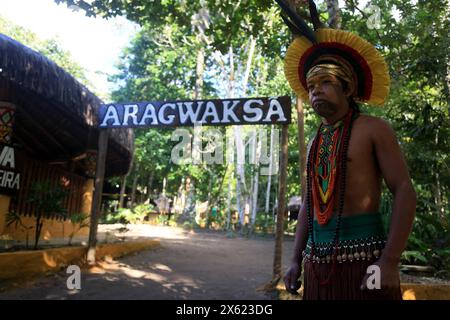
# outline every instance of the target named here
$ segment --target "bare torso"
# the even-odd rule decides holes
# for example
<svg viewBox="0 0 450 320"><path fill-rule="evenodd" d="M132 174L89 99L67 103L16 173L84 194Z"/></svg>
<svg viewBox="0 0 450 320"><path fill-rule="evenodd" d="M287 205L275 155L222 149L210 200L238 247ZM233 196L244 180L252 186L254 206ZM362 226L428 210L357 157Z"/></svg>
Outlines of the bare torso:
<svg viewBox="0 0 450 320"><path fill-rule="evenodd" d="M347 162L346 188L344 202L344 207L342 216L352 216L367 213L373 213L378 211L381 195L382 176L375 153L374 147L373 136L377 132L374 132L372 125L374 121L380 121L380 119L365 115L361 115L354 121L349 144ZM337 213L338 205L336 201L335 209ZM336 196L340 193L338 189Z"/></svg>

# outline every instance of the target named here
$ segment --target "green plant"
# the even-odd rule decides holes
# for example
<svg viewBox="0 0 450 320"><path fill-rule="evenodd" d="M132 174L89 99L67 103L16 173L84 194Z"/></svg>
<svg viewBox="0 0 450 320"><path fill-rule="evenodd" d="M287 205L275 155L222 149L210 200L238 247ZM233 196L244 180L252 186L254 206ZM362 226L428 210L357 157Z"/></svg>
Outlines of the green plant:
<svg viewBox="0 0 450 320"><path fill-rule="evenodd" d="M168 223L168 215L163 214L159 214L157 218L156 219L156 223L159 225L167 225Z"/></svg>
<svg viewBox="0 0 450 320"><path fill-rule="evenodd" d="M272 215L270 214L266 214L262 212L261 212L257 214L255 224L255 230L256 230L265 234L272 234L274 230L275 225L275 221Z"/></svg>
<svg viewBox="0 0 450 320"><path fill-rule="evenodd" d="M189 231L194 229L196 224L194 221L185 221L184 223L183 221L182 228Z"/></svg>
<svg viewBox="0 0 450 320"><path fill-rule="evenodd" d="M35 226L35 238L34 249L37 249L43 225L42 218L49 216L53 216L66 217L66 210L63 204L64 200L68 194L67 190L59 184L54 185L51 181L46 180L34 182L31 186L27 202L35 206L35 217L36 221Z"/></svg>
<svg viewBox="0 0 450 320"><path fill-rule="evenodd" d="M135 217L135 222L143 222L146 217L147 217L149 213L155 210L154 206L150 204L141 204L139 205L138 205L133 208L133 212Z"/></svg>
<svg viewBox="0 0 450 320"><path fill-rule="evenodd" d="M6 226L8 226L8 227L12 225L17 229L18 227L23 228L21 229L25 231L26 237L26 249L30 248L29 247L29 231L34 227L32 226L27 226L23 223L22 219L19 214L18 215L15 211L11 211L7 213L6 220Z"/></svg>
<svg viewBox="0 0 450 320"><path fill-rule="evenodd" d="M449 229L450 217L447 215L439 218L437 214L432 214L417 212L412 232L408 240L407 248L402 255L402 261L405 263L414 263L422 265L434 266L439 274L443 273L440 271L450 271L450 236Z"/></svg>
<svg viewBox="0 0 450 320"><path fill-rule="evenodd" d="M284 223L285 223L285 232L290 233L295 233L297 224L297 220L290 220L290 221L286 219Z"/></svg>
<svg viewBox="0 0 450 320"><path fill-rule="evenodd" d="M111 223L120 223L124 224L129 223L131 224L142 223L148 215L148 214L154 210L154 206L147 204L142 204L134 207L130 209L128 208L123 208L119 209L117 213L108 213L102 222Z"/></svg>
<svg viewBox="0 0 450 320"><path fill-rule="evenodd" d="M73 238L77 232L84 228L89 227L89 218L87 214L83 213L76 213L71 215L70 216L70 221L72 225L72 231L69 235L69 240L68 245L71 245L72 243Z"/></svg>

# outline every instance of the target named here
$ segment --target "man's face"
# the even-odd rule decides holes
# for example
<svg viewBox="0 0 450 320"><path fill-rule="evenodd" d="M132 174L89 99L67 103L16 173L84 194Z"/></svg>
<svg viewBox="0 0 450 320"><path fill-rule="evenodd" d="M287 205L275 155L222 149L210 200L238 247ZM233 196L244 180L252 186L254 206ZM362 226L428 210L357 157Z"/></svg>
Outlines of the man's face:
<svg viewBox="0 0 450 320"><path fill-rule="evenodd" d="M347 102L347 98L343 90L342 83L336 76L324 74L308 78L307 80L307 84L309 95L309 100L315 112L319 115L326 118L336 114L340 109L345 107Z"/></svg>

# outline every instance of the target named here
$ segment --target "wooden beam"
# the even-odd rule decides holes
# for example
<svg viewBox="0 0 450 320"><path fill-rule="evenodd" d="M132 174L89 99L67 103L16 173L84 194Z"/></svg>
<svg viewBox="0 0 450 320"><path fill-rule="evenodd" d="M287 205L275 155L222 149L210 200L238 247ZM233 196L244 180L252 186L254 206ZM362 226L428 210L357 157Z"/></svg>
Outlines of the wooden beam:
<svg viewBox="0 0 450 320"><path fill-rule="evenodd" d="M35 154L36 151L34 150L26 144L22 138L17 134L17 131L14 131L13 142L14 140L16 141L15 146L17 146L20 148L24 149L27 153L31 155Z"/></svg>
<svg viewBox="0 0 450 320"><path fill-rule="evenodd" d="M287 178L287 169L288 147L288 125L282 125L282 130L281 151L279 169L279 186L278 197L277 218L275 240L275 249L273 267L273 272L272 285L276 286L281 278L282 247L283 240L284 226L284 214L286 211L286 200Z"/></svg>
<svg viewBox="0 0 450 320"><path fill-rule="evenodd" d="M105 165L108 146L108 139L111 130L107 129L100 130L98 145L98 150L96 166L96 173L94 185L94 192L92 202L90 222L90 228L88 246L87 260L89 264L95 264L95 258L97 239L97 233L98 221L100 214L100 210L103 187L105 170Z"/></svg>
<svg viewBox="0 0 450 320"><path fill-rule="evenodd" d="M16 128L14 132L14 136L19 140L23 142L24 146L28 149L32 149L33 150L31 154L35 154L38 153L38 157L43 158L39 153L46 155L50 154L54 154L54 150L53 150L41 142L36 136L36 134L33 134L29 132L28 131L23 124L22 126L21 124L20 128ZM40 150L36 153L36 149Z"/></svg>

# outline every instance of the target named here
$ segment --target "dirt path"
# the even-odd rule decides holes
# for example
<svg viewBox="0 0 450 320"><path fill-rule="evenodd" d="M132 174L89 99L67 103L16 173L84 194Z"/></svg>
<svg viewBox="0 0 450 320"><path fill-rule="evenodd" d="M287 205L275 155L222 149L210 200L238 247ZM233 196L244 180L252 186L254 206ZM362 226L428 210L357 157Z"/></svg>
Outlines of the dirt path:
<svg viewBox="0 0 450 320"><path fill-rule="evenodd" d="M274 238L254 237L250 239L240 237L230 238L224 233L210 232L188 232L178 228L160 227L150 227L135 231L135 236L140 237L151 234L161 239L162 248L146 251L114 261L105 261L99 267L82 271L81 290L68 290L66 286L67 273L62 272L42 278L21 288L0 292L0 299L228 299L232 300L251 299L272 299L257 289L271 280L274 248ZM292 239L287 239L284 244L283 263L285 264L292 253L293 243Z"/></svg>

